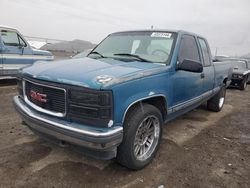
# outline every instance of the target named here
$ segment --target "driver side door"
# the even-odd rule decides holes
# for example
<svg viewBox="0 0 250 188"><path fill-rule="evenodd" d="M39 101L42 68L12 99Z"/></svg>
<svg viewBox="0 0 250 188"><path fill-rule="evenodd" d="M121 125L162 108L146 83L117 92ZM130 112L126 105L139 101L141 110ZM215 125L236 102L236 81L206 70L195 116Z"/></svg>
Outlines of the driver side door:
<svg viewBox="0 0 250 188"><path fill-rule="evenodd" d="M184 108L195 103L199 101L202 94L203 88L203 73L198 73L180 70L176 70L176 71L171 78L172 85L173 105L171 106L179 106L178 110L179 109L182 109L182 105ZM185 60L189 60L201 63L201 60L199 51L196 38L194 36L190 35L183 35L180 42L180 46L177 65Z"/></svg>

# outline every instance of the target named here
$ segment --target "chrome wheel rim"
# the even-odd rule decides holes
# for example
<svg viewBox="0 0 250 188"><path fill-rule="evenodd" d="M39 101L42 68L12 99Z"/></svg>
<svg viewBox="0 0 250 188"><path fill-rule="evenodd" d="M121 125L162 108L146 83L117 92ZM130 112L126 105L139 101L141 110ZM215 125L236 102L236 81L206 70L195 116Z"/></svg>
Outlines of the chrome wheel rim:
<svg viewBox="0 0 250 188"><path fill-rule="evenodd" d="M151 157L151 156L155 150L156 146L158 145L160 133L160 124L159 120L156 116L150 115L152 116L147 116L140 124L138 128L135 136L134 145L134 154L137 160L144 161Z"/></svg>
<svg viewBox="0 0 250 188"><path fill-rule="evenodd" d="M247 82L244 82L244 88L246 88L247 84Z"/></svg>
<svg viewBox="0 0 250 188"><path fill-rule="evenodd" d="M224 103L225 98L223 96L221 99L220 97L219 104L219 108L223 108L222 107Z"/></svg>

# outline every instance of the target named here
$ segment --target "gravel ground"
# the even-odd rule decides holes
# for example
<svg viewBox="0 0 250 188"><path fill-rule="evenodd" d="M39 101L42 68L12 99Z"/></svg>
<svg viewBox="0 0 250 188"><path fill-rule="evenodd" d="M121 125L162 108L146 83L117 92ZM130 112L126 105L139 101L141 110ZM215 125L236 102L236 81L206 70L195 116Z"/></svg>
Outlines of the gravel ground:
<svg viewBox="0 0 250 188"><path fill-rule="evenodd" d="M234 89L227 90L227 96L226 103L222 111L218 113L209 112L203 106L167 124L163 129L163 137L160 148L155 158L151 164L143 170L137 171L131 171L117 164L115 160L103 161L93 159L86 157L78 152L56 146L41 139L35 135L27 128L21 124L21 120L13 107L12 98L16 93L16 88L12 81L6 83L6 81L0 81L0 88L0 187L116 187L157 187L161 185L171 188L176 187L244 187L248 188L250 184L250 85L245 92Z"/></svg>

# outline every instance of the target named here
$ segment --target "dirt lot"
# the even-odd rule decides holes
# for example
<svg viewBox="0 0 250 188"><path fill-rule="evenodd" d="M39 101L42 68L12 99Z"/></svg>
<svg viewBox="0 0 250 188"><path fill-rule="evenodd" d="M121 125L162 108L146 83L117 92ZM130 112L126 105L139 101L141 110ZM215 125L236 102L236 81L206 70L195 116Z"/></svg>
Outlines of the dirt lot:
<svg viewBox="0 0 250 188"><path fill-rule="evenodd" d="M16 89L15 85L5 86L8 85L1 80L0 87L0 187L121 187L125 188L130 187L156 187L163 185L170 188L178 187L249 187L250 183L250 85L245 92L233 89L227 91L227 99L223 111L219 113L214 113L206 111L205 107L201 107L164 126L164 133L160 148L153 162L147 167L140 171L130 171L116 163L115 160L105 161L96 160L86 157L79 153L66 148L61 148L38 138L30 131L25 126L21 125L21 121L14 109L12 103L12 98L16 93Z"/></svg>

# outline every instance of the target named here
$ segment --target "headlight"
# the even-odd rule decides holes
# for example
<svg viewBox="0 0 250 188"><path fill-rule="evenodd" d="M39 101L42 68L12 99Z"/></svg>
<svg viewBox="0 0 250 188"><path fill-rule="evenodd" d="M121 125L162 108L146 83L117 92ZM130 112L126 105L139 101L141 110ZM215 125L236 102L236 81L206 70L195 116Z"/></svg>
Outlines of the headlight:
<svg viewBox="0 0 250 188"><path fill-rule="evenodd" d="M84 123L100 127L107 127L110 120L112 120L113 109L112 108L112 92L110 91L101 91L91 90L91 91L83 89L75 90L77 89L71 89L69 90L68 101L68 116L70 120L75 122Z"/></svg>
<svg viewBox="0 0 250 188"><path fill-rule="evenodd" d="M243 75L237 74L233 74L233 78L235 78L242 79L243 77Z"/></svg>
<svg viewBox="0 0 250 188"><path fill-rule="evenodd" d="M76 103L80 105L91 105L106 106L110 105L111 101L111 92L102 91L98 91L95 93L88 92L84 91L70 90L69 95L69 99L72 103Z"/></svg>

